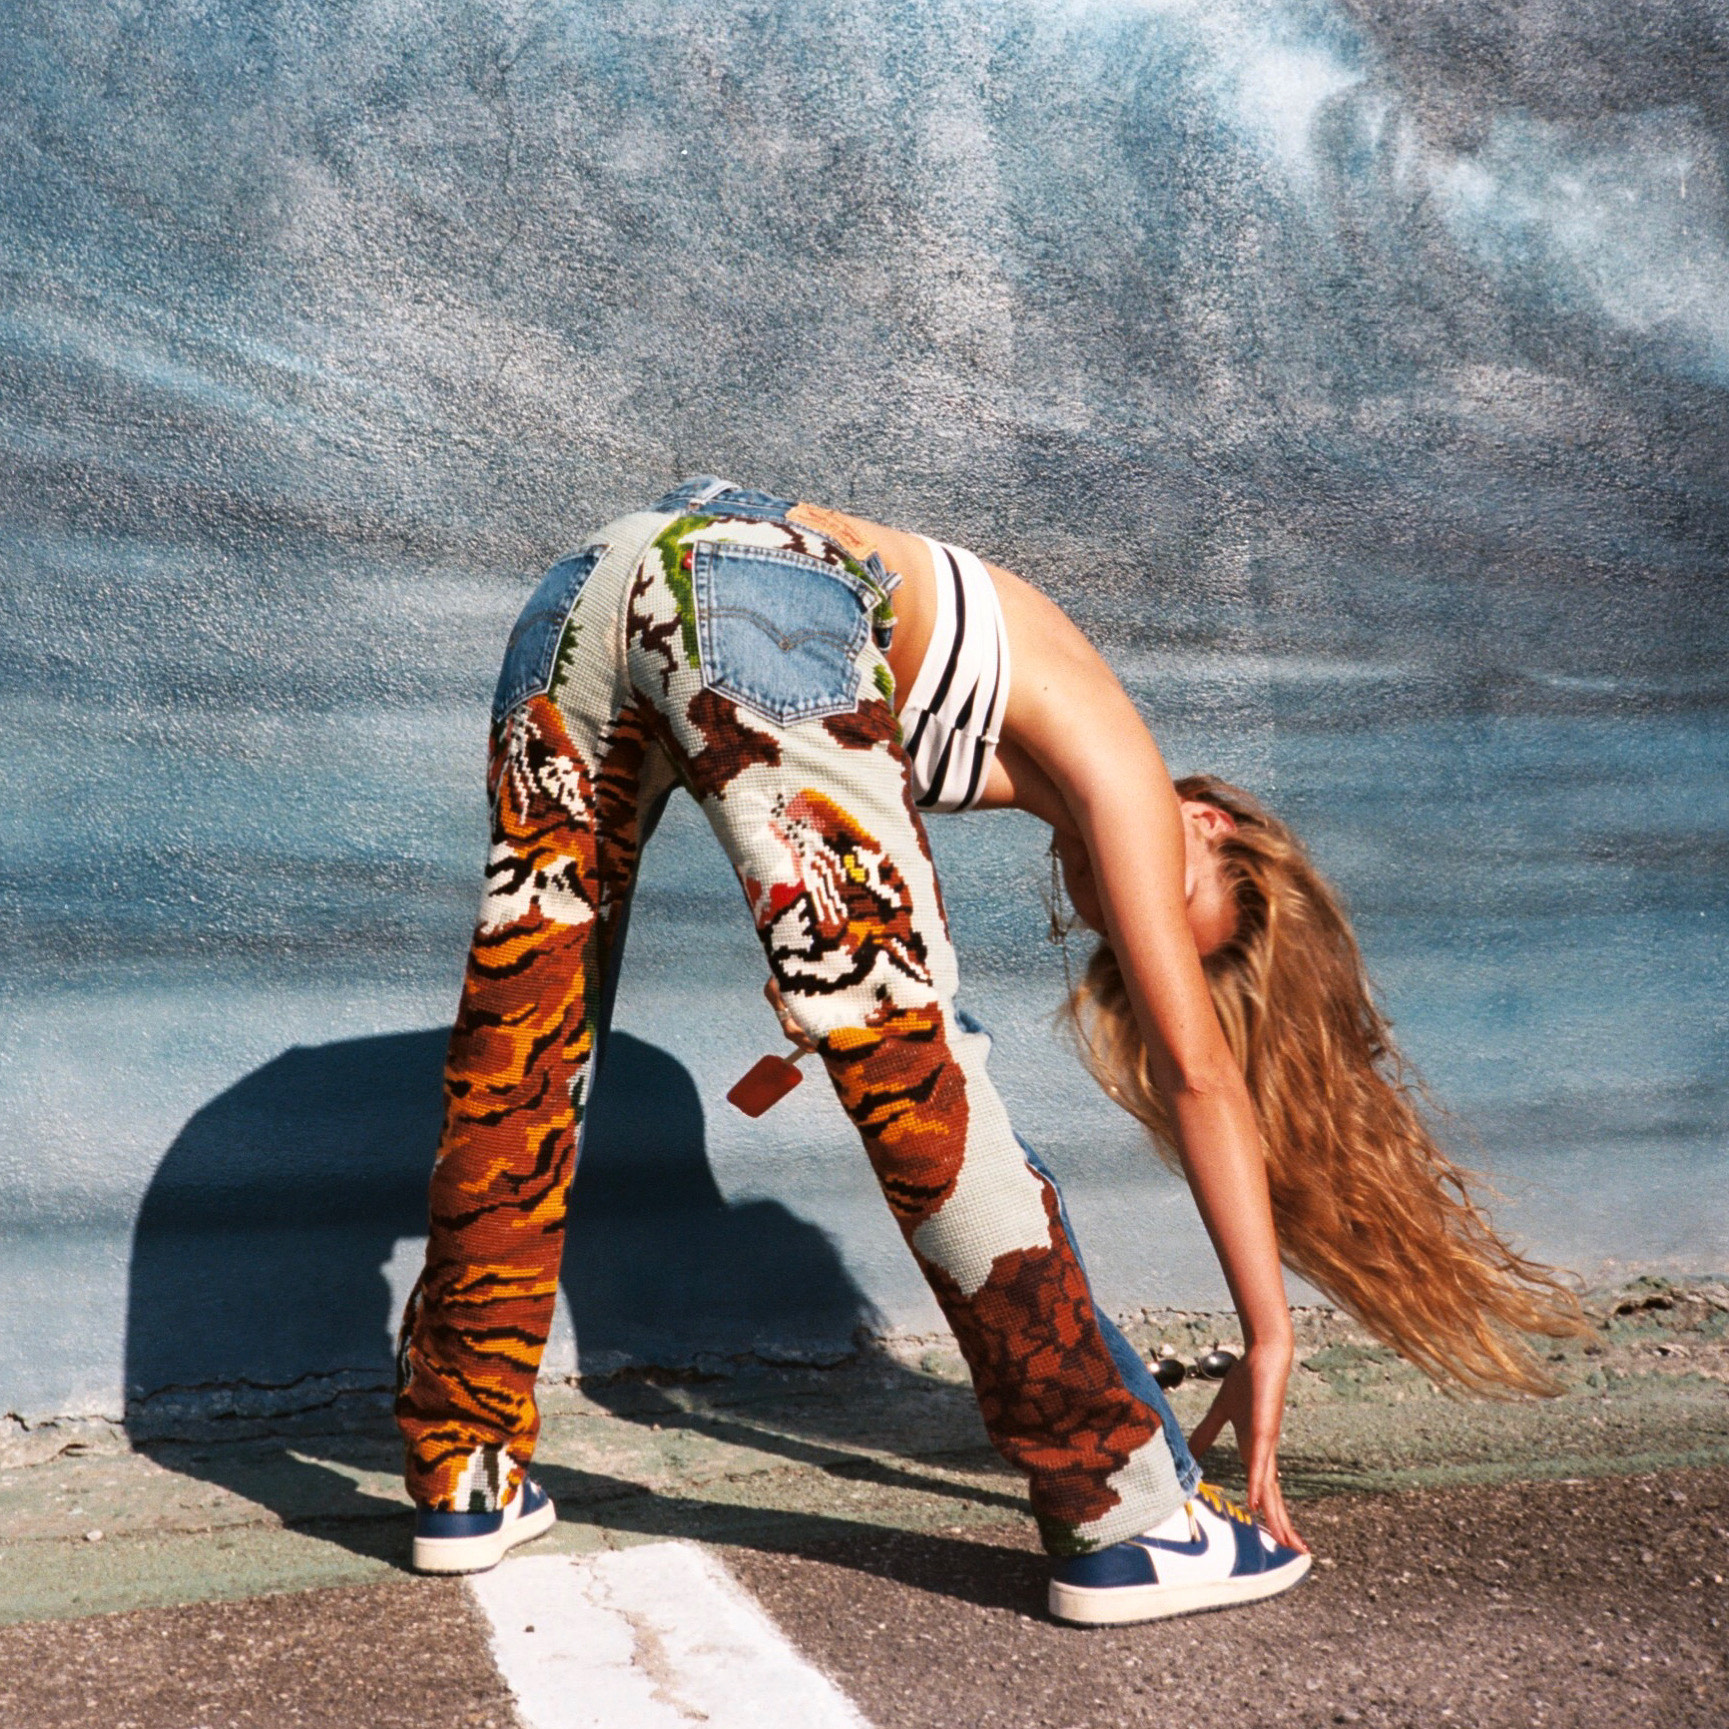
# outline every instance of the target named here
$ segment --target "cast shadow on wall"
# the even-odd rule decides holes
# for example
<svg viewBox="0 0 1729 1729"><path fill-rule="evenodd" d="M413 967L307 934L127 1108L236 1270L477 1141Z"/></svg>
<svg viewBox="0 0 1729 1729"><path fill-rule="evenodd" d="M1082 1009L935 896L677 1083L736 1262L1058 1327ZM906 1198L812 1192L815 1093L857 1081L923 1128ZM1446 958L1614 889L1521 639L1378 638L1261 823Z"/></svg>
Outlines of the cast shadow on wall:
<svg viewBox="0 0 1729 1729"><path fill-rule="evenodd" d="M128 1428L135 1442L187 1474L226 1483L291 1522L371 1522L393 1509L308 1455L391 1471L399 1454L394 1429L375 1390L389 1378L396 1301L383 1271L400 1239L424 1236L427 1176L438 1133L445 1031L436 1029L290 1049L220 1094L187 1122L155 1173L136 1224L130 1273L126 1353ZM563 1275L584 1369L688 1362L700 1352L846 1352L873 1312L825 1234L772 1200L728 1204L709 1168L701 1102L689 1073L665 1050L621 1032L611 1036L575 1186ZM359 1425L339 1436L307 1407L341 1399L345 1386L361 1392ZM352 1524L349 1546L397 1558L400 1519L383 1532ZM213 1419L217 1429L255 1438L249 1448L210 1442Z"/></svg>

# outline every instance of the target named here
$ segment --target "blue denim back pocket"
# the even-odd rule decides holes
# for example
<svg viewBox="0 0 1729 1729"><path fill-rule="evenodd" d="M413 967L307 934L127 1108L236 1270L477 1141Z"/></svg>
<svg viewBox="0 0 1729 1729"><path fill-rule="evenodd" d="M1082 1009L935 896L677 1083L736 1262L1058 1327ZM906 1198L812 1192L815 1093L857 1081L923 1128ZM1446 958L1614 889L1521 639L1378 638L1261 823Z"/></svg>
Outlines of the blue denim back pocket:
<svg viewBox="0 0 1729 1729"><path fill-rule="evenodd" d="M779 724L853 711L858 704L859 657L868 636L875 597L865 583L841 568L793 551L721 541L698 541L694 546L693 574L703 679L706 687Z"/></svg>
<svg viewBox="0 0 1729 1729"><path fill-rule="evenodd" d="M521 612L511 633L493 699L492 715L494 724L527 699L550 688L560 646L570 614L590 574L608 549L603 545L590 546L559 561L546 574Z"/></svg>

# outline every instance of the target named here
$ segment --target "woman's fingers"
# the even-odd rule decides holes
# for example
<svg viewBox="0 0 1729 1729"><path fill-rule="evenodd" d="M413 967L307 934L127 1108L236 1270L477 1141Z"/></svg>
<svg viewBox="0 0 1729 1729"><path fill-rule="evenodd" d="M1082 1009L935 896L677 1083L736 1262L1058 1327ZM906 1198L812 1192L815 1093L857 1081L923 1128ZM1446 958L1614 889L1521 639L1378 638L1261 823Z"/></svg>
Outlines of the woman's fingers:
<svg viewBox="0 0 1729 1729"><path fill-rule="evenodd" d="M1188 1444L1192 1453L1198 1457L1207 1452L1216 1440L1224 1425L1230 1418L1226 1388L1222 1386L1215 1396L1206 1414L1188 1436Z"/></svg>
<svg viewBox="0 0 1729 1729"><path fill-rule="evenodd" d="M1252 1391L1245 1367L1240 1361L1228 1371L1203 1421L1197 1426L1191 1439L1191 1449L1197 1453L1205 1452L1213 1444L1225 1423L1229 1422L1237 1436L1240 1449L1247 1440L1250 1427Z"/></svg>
<svg viewBox="0 0 1729 1729"><path fill-rule="evenodd" d="M1268 1389L1257 1399L1256 1379L1241 1361L1226 1377L1204 1418L1197 1424L1189 1437L1190 1448L1197 1456L1206 1453L1228 1421L1235 1433L1247 1480L1246 1506L1258 1517L1275 1541L1307 1553L1309 1548L1297 1533L1286 1509L1278 1477L1277 1446L1283 1401L1267 1396Z"/></svg>
<svg viewBox="0 0 1729 1729"><path fill-rule="evenodd" d="M1294 1529L1276 1481L1271 1489L1263 1493L1250 1508L1275 1541L1287 1547L1307 1552L1307 1547Z"/></svg>
<svg viewBox="0 0 1729 1729"><path fill-rule="evenodd" d="M1298 1533L1292 1523L1275 1473L1263 1494L1260 1506L1252 1508L1275 1540L1285 1546L1305 1553L1309 1552L1308 1546Z"/></svg>
<svg viewBox="0 0 1729 1729"><path fill-rule="evenodd" d="M1239 1430L1239 1442L1243 1445L1245 1469L1248 1481L1247 1504L1277 1542L1306 1553L1309 1548L1295 1530L1285 1505L1278 1476L1276 1442L1266 1437L1247 1437Z"/></svg>
<svg viewBox="0 0 1729 1729"><path fill-rule="evenodd" d="M1250 1397L1251 1414L1248 1434L1239 1426L1238 1434L1249 1485L1249 1505L1278 1543L1307 1552L1307 1547L1298 1536L1286 1510L1278 1475L1277 1450L1283 1415L1286 1373L1277 1363L1257 1366Z"/></svg>
<svg viewBox="0 0 1729 1729"><path fill-rule="evenodd" d="M776 980L771 977L765 985L764 996L776 1014L785 1035L803 1050L811 1051L816 1048L807 1035L792 1016L786 1005Z"/></svg>

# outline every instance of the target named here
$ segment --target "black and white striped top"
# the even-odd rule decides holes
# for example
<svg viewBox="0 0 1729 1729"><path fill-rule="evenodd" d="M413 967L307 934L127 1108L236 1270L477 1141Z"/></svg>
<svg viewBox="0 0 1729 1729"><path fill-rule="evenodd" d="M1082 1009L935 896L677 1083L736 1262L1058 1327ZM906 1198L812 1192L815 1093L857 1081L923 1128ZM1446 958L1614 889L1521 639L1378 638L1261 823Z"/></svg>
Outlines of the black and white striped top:
<svg viewBox="0 0 1729 1729"><path fill-rule="evenodd" d="M983 790L995 753L1008 697L1010 665L1008 637L997 592L981 559L967 550L923 537L930 552L936 577L937 615L931 639L900 715L906 753L911 760L915 803L926 811L957 811L972 808Z"/></svg>

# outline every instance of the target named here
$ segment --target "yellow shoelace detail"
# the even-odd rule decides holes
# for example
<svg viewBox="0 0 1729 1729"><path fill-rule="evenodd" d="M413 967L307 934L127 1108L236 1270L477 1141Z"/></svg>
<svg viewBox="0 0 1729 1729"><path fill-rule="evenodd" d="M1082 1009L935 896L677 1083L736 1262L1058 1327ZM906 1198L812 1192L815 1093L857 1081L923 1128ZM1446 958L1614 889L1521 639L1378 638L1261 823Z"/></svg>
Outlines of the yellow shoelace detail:
<svg viewBox="0 0 1729 1729"><path fill-rule="evenodd" d="M1231 1521L1252 1527L1257 1523L1252 1515L1229 1500L1213 1485L1203 1482L1197 1486L1196 1496L1217 1515Z"/></svg>

